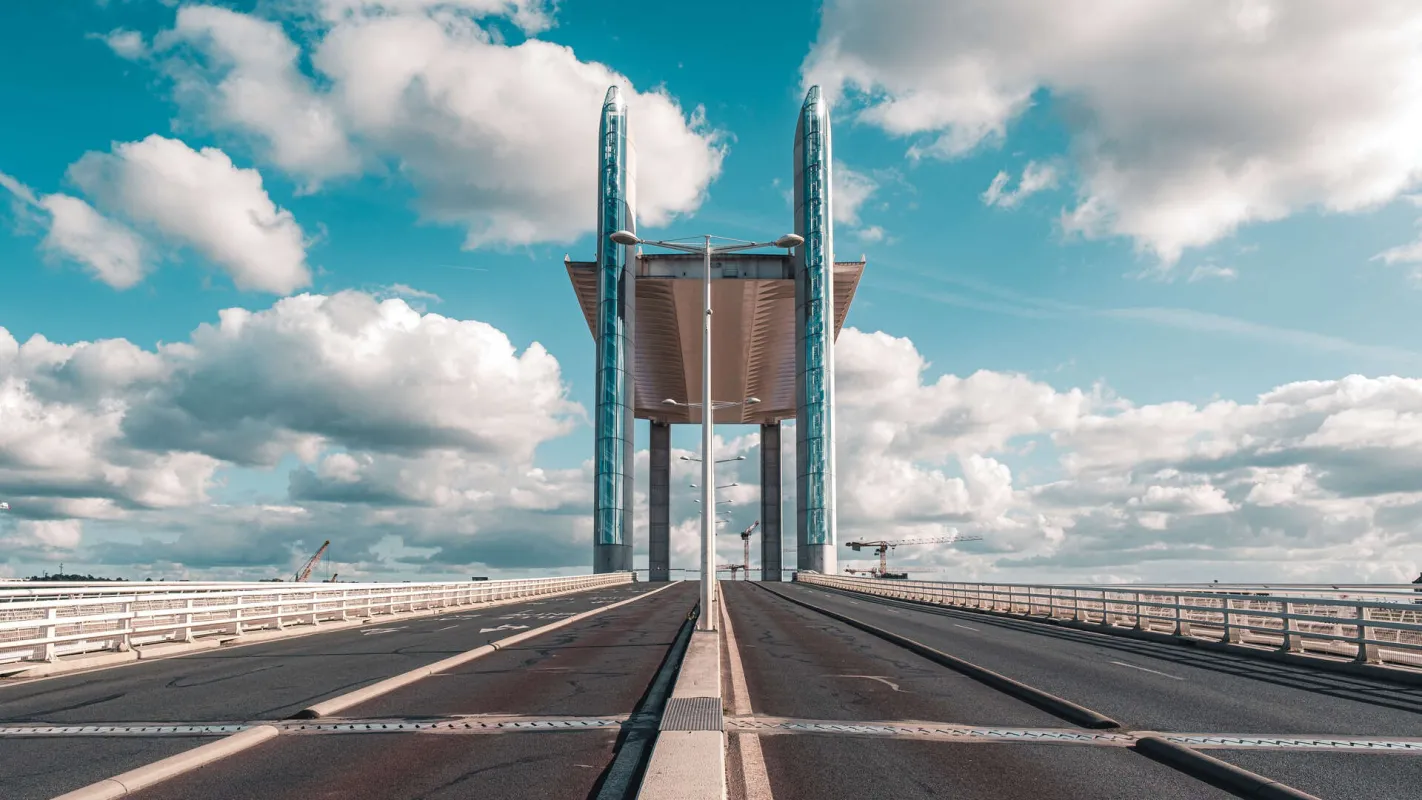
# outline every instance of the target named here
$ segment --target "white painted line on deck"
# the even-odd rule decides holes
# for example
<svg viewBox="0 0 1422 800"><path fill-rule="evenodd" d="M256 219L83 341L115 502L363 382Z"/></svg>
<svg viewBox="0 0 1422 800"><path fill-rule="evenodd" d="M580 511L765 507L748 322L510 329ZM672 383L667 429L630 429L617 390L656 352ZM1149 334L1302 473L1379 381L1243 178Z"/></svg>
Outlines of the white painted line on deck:
<svg viewBox="0 0 1422 800"><path fill-rule="evenodd" d="M978 632L980 629L975 628L968 626L954 623L954 626L968 630Z"/></svg>
<svg viewBox="0 0 1422 800"><path fill-rule="evenodd" d="M754 735L737 735L736 739L742 770L742 781L746 800L773 800L759 737ZM732 692L732 711L739 716L749 716L752 712L743 667L737 642L727 609L727 604L723 588L720 594L720 620L730 673L730 681Z"/></svg>
<svg viewBox="0 0 1422 800"><path fill-rule="evenodd" d="M901 692L899 685L882 676L851 674L844 674L840 675L833 675L829 677L855 678L866 679L876 681L886 685L896 692Z"/></svg>
<svg viewBox="0 0 1422 800"><path fill-rule="evenodd" d="M452 625L440 628L430 631L432 632L439 632L452 629L460 626L456 625Z"/></svg>
<svg viewBox="0 0 1422 800"><path fill-rule="evenodd" d="M1150 669L1123 662L1115 661L1111 661L1110 663L1121 666L1177 680L1184 681L1183 677L1176 676Z"/></svg>

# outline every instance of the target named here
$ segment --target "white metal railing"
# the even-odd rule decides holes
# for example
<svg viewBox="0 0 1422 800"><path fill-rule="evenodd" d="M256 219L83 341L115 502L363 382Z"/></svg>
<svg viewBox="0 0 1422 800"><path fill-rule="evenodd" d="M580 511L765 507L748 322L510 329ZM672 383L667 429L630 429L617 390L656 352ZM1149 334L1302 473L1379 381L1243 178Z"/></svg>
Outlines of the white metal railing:
<svg viewBox="0 0 1422 800"><path fill-rule="evenodd" d="M53 587L0 588L0 663L23 661L53 661L57 656L100 650L124 651L136 646L167 641L191 642L200 637L220 634L237 635L259 629L280 629L293 624L315 625L327 622L461 606L625 584L635 580L631 571L581 576L472 582L356 584L289 583L199 584L90 584Z"/></svg>
<svg viewBox="0 0 1422 800"><path fill-rule="evenodd" d="M798 572L796 581L864 594L1030 617L1062 619L1114 628L1125 628L1298 653L1310 652L1379 665L1422 668L1422 597L1413 586L1297 586L1249 589L1233 586L1170 587L1125 585L1093 586L952 583L859 578Z"/></svg>

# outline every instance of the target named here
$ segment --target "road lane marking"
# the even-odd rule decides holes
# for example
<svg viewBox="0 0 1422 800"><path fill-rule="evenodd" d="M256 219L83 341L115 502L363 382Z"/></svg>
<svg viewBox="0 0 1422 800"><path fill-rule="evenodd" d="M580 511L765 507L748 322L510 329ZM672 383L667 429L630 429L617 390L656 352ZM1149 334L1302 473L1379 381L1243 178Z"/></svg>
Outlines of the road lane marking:
<svg viewBox="0 0 1422 800"><path fill-rule="evenodd" d="M430 631L432 632L439 632L452 629L458 627L458 625L452 625L440 628Z"/></svg>
<svg viewBox="0 0 1422 800"><path fill-rule="evenodd" d="M968 630L977 632L981 630L979 629L968 626L954 623L954 626Z"/></svg>
<svg viewBox="0 0 1422 800"><path fill-rule="evenodd" d="M856 678L867 679L877 681L886 685L896 692L902 692L899 685L882 676L843 674L841 675L833 675L829 677Z"/></svg>
<svg viewBox="0 0 1422 800"><path fill-rule="evenodd" d="M375 635L389 633L393 633L405 629L403 625L399 627L391 628L380 628L362 629L361 632L362 636Z"/></svg>
<svg viewBox="0 0 1422 800"><path fill-rule="evenodd" d="M485 633L509 630L518 630L527 629L528 625L515 625L505 624L497 627L487 628L481 628L479 633Z"/></svg>
<svg viewBox="0 0 1422 800"><path fill-rule="evenodd" d="M1182 677L1176 676L1139 666L1119 661L1112 661L1109 663L1161 676L1180 681L1186 680Z"/></svg>
<svg viewBox="0 0 1422 800"><path fill-rule="evenodd" d="M745 800L774 800L758 735L739 735L734 737L740 758ZM738 715L750 715L752 710L737 640L727 608L726 595L722 589L719 607L722 632L730 674L730 683L732 691L732 711Z"/></svg>

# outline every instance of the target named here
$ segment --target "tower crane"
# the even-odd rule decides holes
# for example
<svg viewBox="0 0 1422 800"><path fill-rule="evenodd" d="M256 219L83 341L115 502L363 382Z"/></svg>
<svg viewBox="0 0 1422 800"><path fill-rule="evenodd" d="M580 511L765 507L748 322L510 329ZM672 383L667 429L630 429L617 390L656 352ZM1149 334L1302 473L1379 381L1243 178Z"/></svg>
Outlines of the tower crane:
<svg viewBox="0 0 1422 800"><path fill-rule="evenodd" d="M751 537L759 526L760 521L756 520L752 525L738 533L743 543L743 564L736 567L745 570L747 580L750 572L749 557L749 542ZM734 579L736 568L732 568L732 578Z"/></svg>
<svg viewBox="0 0 1422 800"><path fill-rule="evenodd" d="M307 582L313 569L325 553L330 545L330 540L326 540L311 558L307 560L301 568L295 573L294 582Z"/></svg>
<svg viewBox="0 0 1422 800"><path fill-rule="evenodd" d="M889 541L884 540L855 541L846 543L851 549L857 552L865 548L872 548L875 554L879 558L878 577L888 577L886 553L900 545L918 545L952 543L964 541L979 541L982 537L953 534L946 536L906 539Z"/></svg>

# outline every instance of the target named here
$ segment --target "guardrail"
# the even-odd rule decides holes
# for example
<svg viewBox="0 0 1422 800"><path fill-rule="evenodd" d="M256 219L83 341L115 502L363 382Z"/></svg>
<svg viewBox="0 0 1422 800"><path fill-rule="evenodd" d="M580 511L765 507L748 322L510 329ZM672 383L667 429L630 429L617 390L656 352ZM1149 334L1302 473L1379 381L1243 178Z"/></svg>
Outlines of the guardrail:
<svg viewBox="0 0 1422 800"><path fill-rule="evenodd" d="M1253 591L1118 585L1102 586L949 583L845 577L798 572L795 581L859 593L953 607L1127 629L1298 653L1308 652L1350 659L1367 664L1422 668L1422 596L1409 590L1416 587L1383 586L1316 589L1307 594L1299 587Z"/></svg>
<svg viewBox="0 0 1422 800"><path fill-rule="evenodd" d="M89 585L36 589L0 589L0 664L21 661L50 662L63 655L103 650L125 651L137 646L162 642L191 642L206 635L239 635L258 629L280 629L293 624L312 624L461 606L625 584L635 580L631 572L578 576L479 582L360 584L308 584L302 583ZM34 597L33 593L62 596Z"/></svg>

